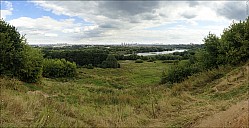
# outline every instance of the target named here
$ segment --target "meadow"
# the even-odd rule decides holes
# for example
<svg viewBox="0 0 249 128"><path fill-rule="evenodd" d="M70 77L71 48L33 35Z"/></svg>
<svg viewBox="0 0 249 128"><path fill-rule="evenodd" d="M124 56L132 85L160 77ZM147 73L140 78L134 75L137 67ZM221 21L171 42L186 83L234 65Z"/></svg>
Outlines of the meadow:
<svg viewBox="0 0 249 128"><path fill-rule="evenodd" d="M121 68L113 69L93 68L95 69L78 68L78 73L77 77L69 79L65 78L49 79L51 78L44 78L38 83L33 84L22 82L16 79L5 77L0 77L1 91L1 110L0 127L22 127L26 126L33 127L174 127L186 127L191 126L201 119L218 112L223 111L236 102L247 99L248 91L248 69L249 63L235 67L223 67L199 73L190 77L181 83L170 85L165 84L161 85L159 84L162 74L162 70L169 68L171 64L160 61L151 62L135 63L135 61L128 60L124 61L119 61ZM217 75L221 77L213 77Z"/></svg>
<svg viewBox="0 0 249 128"><path fill-rule="evenodd" d="M233 22L220 36L210 33L203 39L204 45L170 45L137 47L125 46L96 46L96 47L81 45L66 47L49 47L29 46L25 36L19 33L16 27L0 19L0 48L0 92L0 127L191 127L196 126L208 117L222 111L226 111L229 107L239 102L248 102L249 78L249 44L249 17L245 21L241 21L237 23ZM165 55L145 56L139 56L135 53L146 52L150 52L170 51L180 48L189 50ZM244 124L238 120L239 124L237 127L248 126L248 122L245 115ZM247 110L239 106L238 109Z"/></svg>

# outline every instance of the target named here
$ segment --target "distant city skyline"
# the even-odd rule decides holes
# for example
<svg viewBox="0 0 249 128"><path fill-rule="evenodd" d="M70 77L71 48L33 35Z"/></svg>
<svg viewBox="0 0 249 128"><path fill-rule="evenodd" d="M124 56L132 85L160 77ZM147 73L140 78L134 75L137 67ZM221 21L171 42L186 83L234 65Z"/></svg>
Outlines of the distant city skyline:
<svg viewBox="0 0 249 128"><path fill-rule="evenodd" d="M115 44L128 43L151 44L179 44L202 43L203 38L208 35L209 32L219 36L233 21L237 22L246 18L246 1L42 1L1 1L1 18L13 25L17 27L18 31L26 37L29 44L55 44L59 43L76 44Z"/></svg>

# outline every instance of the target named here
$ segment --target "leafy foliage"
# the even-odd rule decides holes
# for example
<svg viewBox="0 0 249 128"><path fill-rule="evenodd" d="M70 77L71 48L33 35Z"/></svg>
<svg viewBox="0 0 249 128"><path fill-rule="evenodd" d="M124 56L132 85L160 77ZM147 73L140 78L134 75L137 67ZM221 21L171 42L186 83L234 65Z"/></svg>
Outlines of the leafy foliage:
<svg viewBox="0 0 249 128"><path fill-rule="evenodd" d="M93 49L85 50L45 50L44 48L43 52L45 53L45 58L56 59L66 59L67 61L74 62L79 66L83 66L91 64L94 66L98 66L99 65L105 60L106 60L107 56L108 56L108 52L104 50Z"/></svg>
<svg viewBox="0 0 249 128"><path fill-rule="evenodd" d="M0 20L0 43L0 49L1 47L0 56L0 73L3 74L7 74L11 76L17 75L17 72L21 69L19 69L22 63L22 60L21 60L24 56L22 51L24 50L25 43L23 42L23 38L14 26L9 25L8 23L2 20Z"/></svg>
<svg viewBox="0 0 249 128"><path fill-rule="evenodd" d="M247 21L241 21L238 23L233 23L229 28L225 29L222 35L221 36L221 46L222 46L220 50L221 57L220 58L223 62L235 65L241 61L246 61L249 57L249 17L245 20ZM225 59L222 59L223 58Z"/></svg>
<svg viewBox="0 0 249 128"><path fill-rule="evenodd" d="M30 47L31 46L25 46L24 52L24 56L22 61L26 62L24 63L26 64L22 65L20 72L18 74L20 75L18 76L21 80L32 83L37 82L42 75L43 63L43 57L41 51Z"/></svg>
<svg viewBox="0 0 249 128"><path fill-rule="evenodd" d="M104 60L102 63L102 67L105 68L120 68L120 65L114 55L109 54L105 62Z"/></svg>
<svg viewBox="0 0 249 128"><path fill-rule="evenodd" d="M72 62L67 61L64 59L46 59L44 60L43 75L45 77L53 78L66 77L72 77L76 76L77 73L76 68L77 68L75 63L70 63Z"/></svg>
<svg viewBox="0 0 249 128"><path fill-rule="evenodd" d="M94 66L91 64L89 64L85 66L87 69L94 69Z"/></svg>
<svg viewBox="0 0 249 128"><path fill-rule="evenodd" d="M205 69L216 67L216 69L219 65L230 64L235 65L241 62L244 62L248 60L249 56L249 20L248 17L245 21L241 21L238 23L234 23L224 30L223 33L220 38L213 34L209 34L204 40L205 46L199 54L196 55L198 63L204 63L201 65L205 65ZM204 61L203 58L207 58Z"/></svg>
<svg viewBox="0 0 249 128"><path fill-rule="evenodd" d="M27 45L24 36L21 36L20 34L14 26L10 25L6 22L4 20L0 20L0 70L0 74L2 75L6 75L12 77L17 77L23 81L30 82L37 82L41 76L42 70L42 64L43 58L41 52L35 49L34 49Z"/></svg>
<svg viewBox="0 0 249 128"><path fill-rule="evenodd" d="M177 65L175 65L169 68L164 72L163 73L161 81L162 84L166 83L170 83L170 84L174 83L178 83L182 81L189 76L190 76L195 73L199 72L199 69L193 65L191 64L189 60L182 60L184 61L179 61L181 62Z"/></svg>
<svg viewBox="0 0 249 128"><path fill-rule="evenodd" d="M91 64L95 67L101 67L102 62L106 60L108 54L113 54L117 60L138 60L136 59L148 60L152 62L155 60L180 60L189 59L189 58L194 52L190 48L194 49L204 46L202 45L173 45L151 46L138 46L134 47L118 46L98 46L72 45L74 46L58 47L43 47L42 50L43 53L45 58L59 59L63 59L63 58L69 61L74 62L78 65L76 66L81 66L85 67L90 64ZM150 52L171 51L175 49L189 49L189 50L182 52L178 52L171 54L160 55L156 55L156 54L152 56L140 56L136 54L139 53Z"/></svg>

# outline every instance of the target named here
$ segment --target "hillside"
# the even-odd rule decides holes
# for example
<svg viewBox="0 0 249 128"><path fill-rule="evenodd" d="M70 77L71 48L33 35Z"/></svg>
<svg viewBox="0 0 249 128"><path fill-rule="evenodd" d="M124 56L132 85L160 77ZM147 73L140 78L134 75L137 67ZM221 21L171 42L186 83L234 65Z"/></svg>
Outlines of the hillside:
<svg viewBox="0 0 249 128"><path fill-rule="evenodd" d="M244 100L246 101L242 101L236 104L231 106L228 110L220 112L211 116L206 119L200 121L200 124L199 124L194 127L248 127L249 125L249 117L248 110L249 112L248 104L249 104L248 100Z"/></svg>
<svg viewBox="0 0 249 128"><path fill-rule="evenodd" d="M229 109L218 113L205 119L201 120L197 123L196 123L195 127L248 127L249 125L249 101L248 96L246 99L241 101L236 104L232 105ZM222 92L224 93L230 90L230 91L237 88L243 84L245 83L248 89L249 83L249 75L248 77L249 72L249 68L248 64L244 66L238 69L241 69L230 72L225 78L220 79L220 81L215 85L213 89L215 89L217 93L218 92ZM248 91L247 89L247 93L248 95Z"/></svg>
<svg viewBox="0 0 249 128"><path fill-rule="evenodd" d="M195 75L171 88L166 85L158 85L161 75L161 70L168 67L169 64L162 63L160 60L155 63L148 62L140 63L134 63L134 61L120 61L121 69L103 69L99 68L89 69L82 68L78 70L79 74L77 78L73 79L53 79L43 78L41 82L36 84L31 84L12 79L5 77L0 77L1 91L1 127L22 127L26 126L35 127L92 127L129 127L133 126L144 127L158 127L181 126L185 127L192 126L202 126L203 120L209 120L208 117L214 115L214 116L221 111L230 111L229 108L239 102L243 102L248 100L248 90L249 64L248 62L244 65L236 67L226 67ZM219 72L221 77L217 78L209 79L210 72L214 73ZM246 122L242 122L240 126L244 126ZM221 114L223 118L227 114ZM237 118L248 118L245 116ZM231 126L237 126L236 124Z"/></svg>

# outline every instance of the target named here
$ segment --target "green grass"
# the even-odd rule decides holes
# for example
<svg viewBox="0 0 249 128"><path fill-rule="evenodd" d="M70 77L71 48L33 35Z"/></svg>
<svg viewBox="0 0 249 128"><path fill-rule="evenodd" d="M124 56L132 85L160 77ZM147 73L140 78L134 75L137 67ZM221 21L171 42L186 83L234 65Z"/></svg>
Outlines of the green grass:
<svg viewBox="0 0 249 128"><path fill-rule="evenodd" d="M248 84L244 84L244 85L238 87L233 89L234 90L229 90L228 92L224 92L216 93L210 96L210 98L217 100L227 100L231 99L235 97L239 97L237 96L242 95L248 92L249 88L249 85Z"/></svg>
<svg viewBox="0 0 249 128"><path fill-rule="evenodd" d="M191 88L196 87L196 82L205 81L210 77L204 78L205 74L193 76L190 80L176 86L187 88L185 91L180 90L178 95L171 94L178 89L169 88L165 85L159 85L161 74L163 69L167 68L170 65L157 60L156 63L150 62L136 63L133 61L120 61L121 68L117 69L103 69L99 68L89 69L84 68L78 69L79 73L78 77L74 79L53 79L43 78L39 84L27 84L14 79L9 79L5 77L0 77L1 93L1 110L0 127L22 127L26 126L33 127L178 127L187 126L199 119L225 109L231 104L238 101L246 98L248 87L246 83L234 86L234 89L229 88L224 92L215 93L209 90L217 83L213 81L205 86L197 86L203 90L197 93ZM188 82L190 85L185 87ZM50 97L44 97L45 94ZM201 75L202 79L198 79Z"/></svg>
<svg viewBox="0 0 249 128"><path fill-rule="evenodd" d="M161 74L163 69L167 68L167 64L163 64L160 60L155 63L148 62L140 63L134 63L134 61L120 61L121 67L122 68L116 69L102 69L98 68L90 69L80 69L81 74L80 77L82 80L79 82L88 83L86 84L93 83L99 86L112 86L112 84L117 84L125 86L123 87L128 87L132 86L158 84L161 78Z"/></svg>

